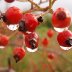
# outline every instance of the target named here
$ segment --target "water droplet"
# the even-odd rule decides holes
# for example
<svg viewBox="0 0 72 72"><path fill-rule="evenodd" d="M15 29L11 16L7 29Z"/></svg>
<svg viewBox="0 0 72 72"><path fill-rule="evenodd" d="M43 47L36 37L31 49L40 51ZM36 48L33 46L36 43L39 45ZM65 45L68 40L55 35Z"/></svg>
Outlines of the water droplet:
<svg viewBox="0 0 72 72"><path fill-rule="evenodd" d="M18 24L14 25L7 25L7 27L8 29L13 31L17 29L18 29Z"/></svg>
<svg viewBox="0 0 72 72"><path fill-rule="evenodd" d="M61 49L66 50L68 50L72 48L72 47L67 47L61 46L60 45Z"/></svg>
<svg viewBox="0 0 72 72"><path fill-rule="evenodd" d="M26 47L27 51L31 52L35 52L39 49L37 48L33 49Z"/></svg>
<svg viewBox="0 0 72 72"><path fill-rule="evenodd" d="M58 28L54 27L55 31L60 32L65 31L63 30L68 30L68 27L62 28Z"/></svg>
<svg viewBox="0 0 72 72"><path fill-rule="evenodd" d="M4 46L0 46L0 49L4 49L6 47Z"/></svg>

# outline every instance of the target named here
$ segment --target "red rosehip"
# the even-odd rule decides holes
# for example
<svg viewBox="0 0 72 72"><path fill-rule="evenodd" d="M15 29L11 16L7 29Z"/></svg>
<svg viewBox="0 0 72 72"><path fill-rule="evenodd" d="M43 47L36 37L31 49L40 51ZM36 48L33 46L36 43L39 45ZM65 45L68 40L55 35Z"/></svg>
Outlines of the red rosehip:
<svg viewBox="0 0 72 72"><path fill-rule="evenodd" d="M55 32L51 29L49 29L47 33L47 34L49 38L53 37L54 33Z"/></svg>
<svg viewBox="0 0 72 72"><path fill-rule="evenodd" d="M38 20L37 19L34 15L30 13L25 13L27 14L24 14L21 21L19 25L19 31L25 32L30 31L28 32L33 32L39 24Z"/></svg>
<svg viewBox="0 0 72 72"><path fill-rule="evenodd" d="M71 47L72 45L72 32L70 30L66 30L64 31L59 33L57 37L57 40L60 46L67 47Z"/></svg>
<svg viewBox="0 0 72 72"><path fill-rule="evenodd" d="M14 47L13 54L15 56L13 56L16 62L16 63L22 59L23 59L23 58L25 55L25 50L23 48L19 47L15 48Z"/></svg>
<svg viewBox="0 0 72 72"><path fill-rule="evenodd" d="M55 58L55 54L53 53L48 53L48 58L49 60L53 60Z"/></svg>
<svg viewBox="0 0 72 72"><path fill-rule="evenodd" d="M52 18L52 25L57 28L64 28L69 26L71 21L71 17L69 12L67 12L69 11L63 8L59 8L53 13Z"/></svg>
<svg viewBox="0 0 72 72"><path fill-rule="evenodd" d="M47 46L49 43L48 39L46 38L45 37L42 41L42 45L45 47L47 47Z"/></svg>
<svg viewBox="0 0 72 72"><path fill-rule="evenodd" d="M11 3L15 1L16 0L4 0L8 3Z"/></svg>
<svg viewBox="0 0 72 72"><path fill-rule="evenodd" d="M38 45L38 41L39 41L38 35L34 32L26 35L25 36L25 41L26 47L32 50L37 49Z"/></svg>
<svg viewBox="0 0 72 72"><path fill-rule="evenodd" d="M8 8L5 14L5 16L3 16L3 20L9 24L18 24L21 19L23 15L20 9L16 7L13 6L13 7Z"/></svg>
<svg viewBox="0 0 72 72"><path fill-rule="evenodd" d="M9 38L8 37L4 35L0 35L0 46L7 46L9 41Z"/></svg>

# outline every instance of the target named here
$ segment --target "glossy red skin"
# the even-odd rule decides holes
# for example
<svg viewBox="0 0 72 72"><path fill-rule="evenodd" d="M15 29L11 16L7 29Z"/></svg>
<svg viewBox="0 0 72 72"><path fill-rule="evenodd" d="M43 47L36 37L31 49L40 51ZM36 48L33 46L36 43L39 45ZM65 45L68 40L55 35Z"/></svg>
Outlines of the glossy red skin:
<svg viewBox="0 0 72 72"><path fill-rule="evenodd" d="M14 55L18 55L19 59L21 60L25 55L25 50L23 48L19 47L15 48L14 47L13 53Z"/></svg>
<svg viewBox="0 0 72 72"><path fill-rule="evenodd" d="M60 46L69 47L71 46L67 45L65 41L70 37L72 37L72 32L68 30L62 32L60 32L57 37L57 40Z"/></svg>
<svg viewBox="0 0 72 72"><path fill-rule="evenodd" d="M0 35L0 46L7 46L9 41L9 38L8 37L4 35Z"/></svg>
<svg viewBox="0 0 72 72"><path fill-rule="evenodd" d="M51 29L49 29L47 33L48 37L51 38L53 37L54 33L55 32Z"/></svg>
<svg viewBox="0 0 72 72"><path fill-rule="evenodd" d="M22 20L25 21L26 26L27 30L28 31L33 32L39 24L38 20L36 18L33 14L29 13L25 13L27 14L24 14Z"/></svg>
<svg viewBox="0 0 72 72"><path fill-rule="evenodd" d="M48 59L53 60L55 57L56 56L52 53L48 53Z"/></svg>
<svg viewBox="0 0 72 72"><path fill-rule="evenodd" d="M5 0L6 2L11 3L15 1L16 0Z"/></svg>
<svg viewBox="0 0 72 72"><path fill-rule="evenodd" d="M26 47L31 48L31 46L29 42L30 40L35 39L36 41L36 49L38 46L39 38L37 34L34 32L33 33L27 34L25 36L25 43Z"/></svg>
<svg viewBox="0 0 72 72"><path fill-rule="evenodd" d="M45 37L42 41L42 45L45 47L47 47L47 46L49 43L48 39L46 38Z"/></svg>
<svg viewBox="0 0 72 72"><path fill-rule="evenodd" d="M23 15L20 9L16 7L13 6L13 7L8 8L5 14L5 15L7 19L10 24L18 24L21 19Z"/></svg>
<svg viewBox="0 0 72 72"><path fill-rule="evenodd" d="M59 8L53 13L52 18L52 25L57 28L64 28L70 26L71 18L70 14L66 9L62 8ZM57 14L61 12L62 11L66 14L66 18L64 20L60 20L57 18Z"/></svg>

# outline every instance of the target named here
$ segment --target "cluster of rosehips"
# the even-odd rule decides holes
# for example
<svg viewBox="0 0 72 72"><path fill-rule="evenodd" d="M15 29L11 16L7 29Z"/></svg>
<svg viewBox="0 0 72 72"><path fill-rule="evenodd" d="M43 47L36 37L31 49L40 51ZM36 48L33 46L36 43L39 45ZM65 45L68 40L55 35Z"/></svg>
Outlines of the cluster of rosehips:
<svg viewBox="0 0 72 72"><path fill-rule="evenodd" d="M52 18L52 24L55 30L59 32L57 38L57 40L61 48L65 50L68 50L72 48L72 32L69 30L67 29L70 27L71 23L71 17L69 11L63 8L59 8L53 13Z"/></svg>
<svg viewBox="0 0 72 72"><path fill-rule="evenodd" d="M38 47L39 38L37 32L36 34L35 30L41 21L42 23L43 21L43 20L41 16L37 17L30 13L23 14L19 8L13 6L13 7L8 8L6 12L5 13L1 13L0 15L0 19L3 20L3 21L7 26L12 25L18 25L18 31L22 33L24 35L25 39L25 43L26 47L29 52L33 52L37 51ZM23 58L25 54L25 50L23 48L19 47L20 48L15 48L14 51L13 55L14 53L14 57L16 61L16 62ZM3 47L1 46L6 46L8 43L8 39L9 41L8 37L0 35L0 46Z"/></svg>
<svg viewBox="0 0 72 72"><path fill-rule="evenodd" d="M35 30L38 26L40 23L41 22L43 22L43 20L41 16L37 17L30 13L23 14L19 8L15 7L10 7L5 13L1 13L0 11L0 19L4 21L7 26L13 25L17 25L18 29L18 31L22 32L22 33L25 37L25 44L28 51L33 52L37 51L38 47L39 38L36 32L35 31ZM72 32L68 30L69 27L71 22L71 18L70 14L66 9L62 8L59 8L53 13L52 18L52 24L55 30L59 32L58 33L57 39L60 46L65 50L71 49L72 43ZM13 52L14 52L13 55L14 53L14 57L16 61L17 62L22 59L25 55L25 50L23 49L24 48L19 47L15 48ZM3 35L0 35L0 46L6 46L8 43L9 38ZM4 0L9 3L10 3L14 1L15 0ZM47 45L46 38L45 41L43 42L46 46Z"/></svg>

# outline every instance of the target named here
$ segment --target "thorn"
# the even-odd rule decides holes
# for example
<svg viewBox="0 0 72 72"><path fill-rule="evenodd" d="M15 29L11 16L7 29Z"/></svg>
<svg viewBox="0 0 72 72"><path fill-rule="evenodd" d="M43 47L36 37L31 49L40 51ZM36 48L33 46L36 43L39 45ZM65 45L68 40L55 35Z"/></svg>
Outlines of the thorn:
<svg viewBox="0 0 72 72"><path fill-rule="evenodd" d="M16 62L16 63L20 61L19 56L17 55L15 55L13 56Z"/></svg>

